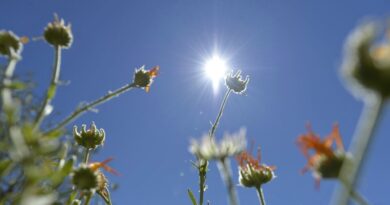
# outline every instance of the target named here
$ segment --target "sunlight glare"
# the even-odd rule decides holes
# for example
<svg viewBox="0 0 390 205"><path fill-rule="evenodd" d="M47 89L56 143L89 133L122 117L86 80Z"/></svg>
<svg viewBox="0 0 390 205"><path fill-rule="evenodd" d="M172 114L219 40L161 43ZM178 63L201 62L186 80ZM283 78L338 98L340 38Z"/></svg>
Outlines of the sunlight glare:
<svg viewBox="0 0 390 205"><path fill-rule="evenodd" d="M227 71L227 66L225 60L216 55L217 56L214 56L206 62L204 69L207 76L207 77L211 79L214 90L215 91L217 91L219 86L219 82L224 78Z"/></svg>

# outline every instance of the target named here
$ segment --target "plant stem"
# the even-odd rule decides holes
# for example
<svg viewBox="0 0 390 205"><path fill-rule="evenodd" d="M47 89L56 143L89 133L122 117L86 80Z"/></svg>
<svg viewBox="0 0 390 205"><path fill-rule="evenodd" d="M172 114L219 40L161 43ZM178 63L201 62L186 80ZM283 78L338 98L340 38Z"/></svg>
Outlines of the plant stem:
<svg viewBox="0 0 390 205"><path fill-rule="evenodd" d="M13 104L11 91L9 87L12 81L11 80L12 77L17 63L19 60L19 58L13 55L12 54L9 58L8 64L5 70L4 77L2 82L1 91L3 107L3 109L7 111L8 110L12 107L13 107Z"/></svg>
<svg viewBox="0 0 390 205"><path fill-rule="evenodd" d="M229 198L229 204L232 205L237 205L239 204L237 194L234 185L232 177L231 167L230 166L230 162L229 158L226 158L217 162L218 167L221 177L224 182L228 192Z"/></svg>
<svg viewBox="0 0 390 205"><path fill-rule="evenodd" d="M86 164L88 163L90 154L90 149L86 148L85 150L85 154L83 162Z"/></svg>
<svg viewBox="0 0 390 205"><path fill-rule="evenodd" d="M350 196L355 188L358 181L361 169L363 167L370 145L374 139L374 132L380 118L380 115L384 106L384 99L378 96L372 101L366 101L365 106L360 118L359 123L357 128L350 148L350 152L353 157L351 160L345 160L340 173L340 178L343 182L341 187L335 191L333 200L333 204L343 205L347 205Z"/></svg>
<svg viewBox="0 0 390 205"><path fill-rule="evenodd" d="M219 123L220 119L222 115L228 98L232 90L230 89L228 89L225 94L220 108L219 112L215 121L209 133L210 138L213 138L217 127Z"/></svg>
<svg viewBox="0 0 390 205"><path fill-rule="evenodd" d="M61 53L62 49L61 46L57 46L53 49L55 49L55 56L53 69L52 76L49 87L47 89L45 98L41 107L39 110L34 122L34 129L36 129L39 127L43 120L46 115L46 111L50 105L51 102L55 95L59 79L61 62Z"/></svg>
<svg viewBox="0 0 390 205"><path fill-rule="evenodd" d="M203 205L204 199L204 195L205 185L206 177L208 166L208 161L200 159L198 159L199 165L198 169L199 175L199 205Z"/></svg>
<svg viewBox="0 0 390 205"><path fill-rule="evenodd" d="M53 128L45 132L45 134L47 134L54 131L62 128L74 120L79 116L85 112L100 104L104 103L112 98L117 96L137 86L133 83L124 86L112 92L110 92L104 96L98 99L79 108L78 108L64 119L64 120L59 123Z"/></svg>
<svg viewBox="0 0 390 205"><path fill-rule="evenodd" d="M262 186L258 186L257 188L256 186L257 193L259 198L260 204L261 205L266 205L266 204L263 191L261 187Z"/></svg>

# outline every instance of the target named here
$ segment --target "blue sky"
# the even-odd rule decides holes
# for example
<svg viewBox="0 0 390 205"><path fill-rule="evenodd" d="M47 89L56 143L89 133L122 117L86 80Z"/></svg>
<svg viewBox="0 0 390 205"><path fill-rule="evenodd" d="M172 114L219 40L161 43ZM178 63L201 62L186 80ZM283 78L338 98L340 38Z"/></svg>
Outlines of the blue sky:
<svg viewBox="0 0 390 205"><path fill-rule="evenodd" d="M63 52L61 79L72 83L59 88L54 104L55 114L50 120L58 121L74 109L80 101L90 101L131 81L134 68L145 64L149 66L160 65L161 71L149 93L139 90L133 90L99 107L99 113L87 113L73 124L96 122L97 126L105 129L107 134L105 147L91 159L99 161L111 156L116 158L110 165L123 174L119 177L110 176L110 181L119 183L120 188L112 194L115 204L191 204L186 193L187 188L197 189L197 173L190 163L193 158L188 151L189 139L199 137L209 129L209 122L215 119L224 92L214 94L211 84L202 73L203 62L216 48L228 59L231 68L240 69L251 77L246 96L231 95L217 133L220 138L225 131L233 132L246 126L249 140L253 140L262 148L263 162L277 166L275 181L264 186L265 197L269 204L328 204L335 182L322 182L320 190L315 190L313 178L308 174L301 176L300 171L306 161L295 145L296 136L305 133L305 124L310 121L315 131L323 136L330 133L332 124L338 121L344 142L348 146L363 105L346 90L339 73L345 39L352 29L367 16L383 19L389 15L390 2L386 0L359 1L355 0L331 1L229 0L103 1L74 1L33 0L19 1L2 0L0 10L0 28L11 30L21 36L40 36L55 12L73 25L74 43L70 49ZM386 109L362 176L359 190L375 205L386 205L390 169L387 148L390 144L389 134L390 112ZM26 44L17 72L21 75L31 72L39 83L36 92L41 96L49 81L53 56L52 49L42 41ZM216 166L212 163L208 177L206 197L214 205L227 204L226 192L218 174ZM242 204L257 204L257 197L254 190L237 187ZM233 170L237 182L237 169L234 165Z"/></svg>

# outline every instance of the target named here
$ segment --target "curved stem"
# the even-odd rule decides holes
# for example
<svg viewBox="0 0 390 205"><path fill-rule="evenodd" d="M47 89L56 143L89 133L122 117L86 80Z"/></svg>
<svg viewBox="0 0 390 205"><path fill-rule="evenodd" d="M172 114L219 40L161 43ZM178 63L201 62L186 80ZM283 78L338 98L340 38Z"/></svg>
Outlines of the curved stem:
<svg viewBox="0 0 390 205"><path fill-rule="evenodd" d="M46 115L46 111L50 105L51 102L55 95L59 79L60 70L61 62L61 53L62 49L60 46L56 46L55 49L55 56L53 69L52 76L49 87L48 88L46 92L46 95L42 105L39 110L34 122L34 129L36 129L39 127L43 120Z"/></svg>
<svg viewBox="0 0 390 205"><path fill-rule="evenodd" d="M112 98L117 96L135 87L136 87L134 83L131 83L116 90L112 92L110 92L106 95L98 99L79 108L78 108L62 121L59 123L53 128L45 132L45 134L49 133L51 132L62 128L74 120L82 114L87 111L98 105L103 103L111 99Z"/></svg>
<svg viewBox="0 0 390 205"><path fill-rule="evenodd" d="M230 160L227 158L224 159L217 162L219 163L217 163L220 174L224 182L228 192L229 198L229 204L232 205L237 205L239 204L237 194L234 186L230 164Z"/></svg>
<svg viewBox="0 0 390 205"><path fill-rule="evenodd" d="M228 89L225 94L220 108L219 112L215 121L209 133L210 138L213 138L217 127L219 123L220 119L222 115L228 98L232 90L230 89Z"/></svg>
<svg viewBox="0 0 390 205"><path fill-rule="evenodd" d="M364 110L360 118L358 126L356 130L355 135L351 144L350 151L353 157L351 160L345 160L340 173L340 178L343 182L344 187L342 185L339 189L335 191L333 200L334 204L343 205L347 205L350 196L353 192L359 178L360 173L365 161L370 145L374 139L374 132L380 118L380 115L384 106L384 99L380 97L378 97L373 100L374 101L366 102Z"/></svg>
<svg viewBox="0 0 390 205"><path fill-rule="evenodd" d="M263 191L261 187L260 186L256 187L256 188L259 199L261 205L266 205L266 204Z"/></svg>

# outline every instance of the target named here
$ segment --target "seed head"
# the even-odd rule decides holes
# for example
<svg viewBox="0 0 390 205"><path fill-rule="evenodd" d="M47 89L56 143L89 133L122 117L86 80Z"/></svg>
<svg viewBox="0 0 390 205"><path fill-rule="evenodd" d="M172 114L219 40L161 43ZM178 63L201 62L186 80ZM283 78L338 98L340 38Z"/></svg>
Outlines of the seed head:
<svg viewBox="0 0 390 205"><path fill-rule="evenodd" d="M25 37L20 38L11 31L0 30L0 55L11 57L14 52L16 55L20 55L21 52L23 48L23 43L27 41L27 38Z"/></svg>
<svg viewBox="0 0 390 205"><path fill-rule="evenodd" d="M73 131L74 137L77 144L84 147L88 149L94 149L98 147L99 146L104 144L105 136L105 132L103 128L97 129L97 128L94 122L93 121L89 128L87 131L86 126L84 123L82 126L81 132L79 132L77 126L74 126Z"/></svg>
<svg viewBox="0 0 390 205"><path fill-rule="evenodd" d="M248 82L249 82L249 76L247 75L244 81L242 78L240 69L234 75L232 71L230 73L226 75L225 79L225 83L228 89L231 89L234 93L238 94L242 94L246 91Z"/></svg>
<svg viewBox="0 0 390 205"><path fill-rule="evenodd" d="M54 21L49 23L48 24L44 31L44 39L51 45L55 47L68 48L70 47L73 41L73 35L71 30L71 26L70 24L66 25L63 19L59 19L57 15L54 16Z"/></svg>

